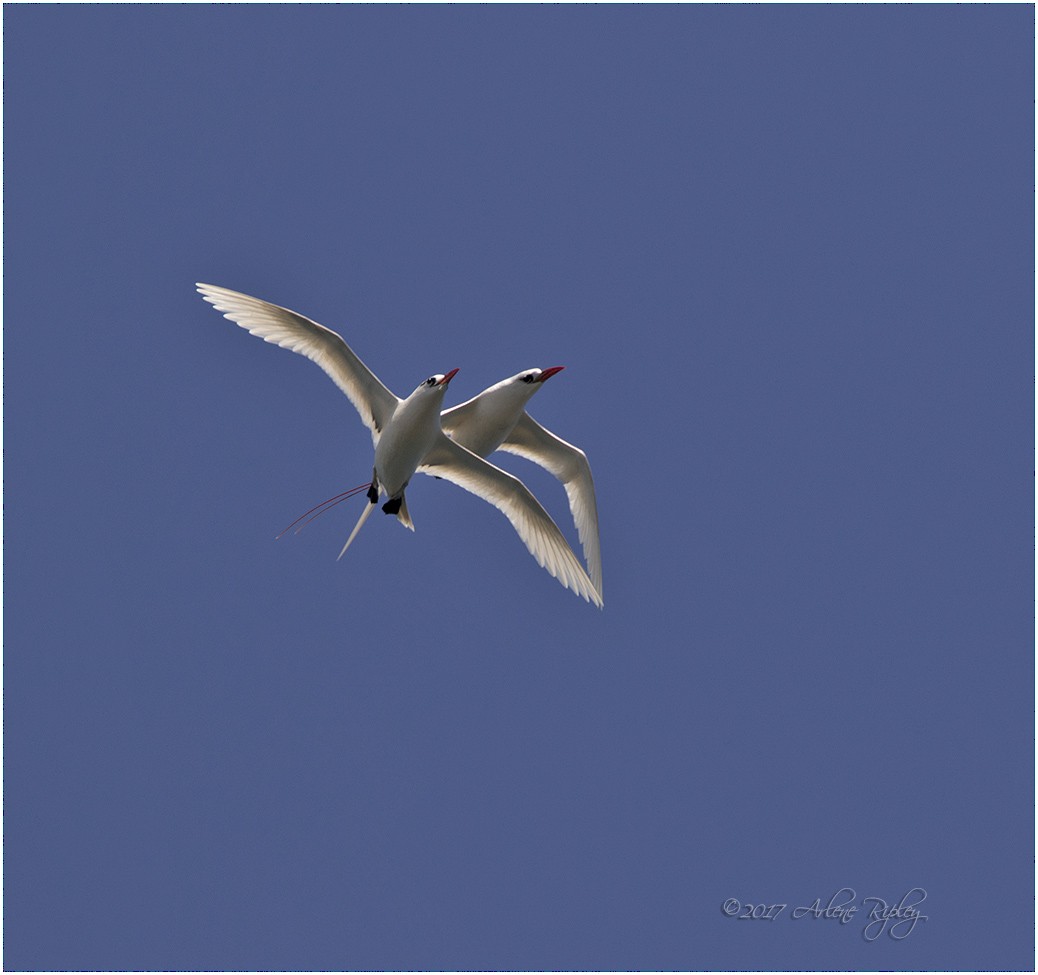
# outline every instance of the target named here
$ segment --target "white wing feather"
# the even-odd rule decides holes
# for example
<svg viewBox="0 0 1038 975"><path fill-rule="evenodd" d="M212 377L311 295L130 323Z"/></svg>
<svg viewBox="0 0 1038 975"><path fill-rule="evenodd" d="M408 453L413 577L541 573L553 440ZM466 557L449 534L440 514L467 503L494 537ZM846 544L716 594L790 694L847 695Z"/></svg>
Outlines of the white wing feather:
<svg viewBox="0 0 1038 975"><path fill-rule="evenodd" d="M319 365L346 395L370 430L376 443L383 428L388 423L400 401L368 368L337 333L295 312L259 299L221 287L200 283L196 285L199 293L228 319L268 342L301 354Z"/></svg>
<svg viewBox="0 0 1038 975"><path fill-rule="evenodd" d="M505 514L536 561L566 587L601 608L602 599L557 526L537 500L520 480L482 459L442 434L417 470L448 480L493 505Z"/></svg>
<svg viewBox="0 0 1038 975"><path fill-rule="evenodd" d="M563 483L588 566L590 577L599 595L602 596L602 571L596 498L590 466L583 451L553 434L524 412L507 438L498 449L521 456L547 470Z"/></svg>

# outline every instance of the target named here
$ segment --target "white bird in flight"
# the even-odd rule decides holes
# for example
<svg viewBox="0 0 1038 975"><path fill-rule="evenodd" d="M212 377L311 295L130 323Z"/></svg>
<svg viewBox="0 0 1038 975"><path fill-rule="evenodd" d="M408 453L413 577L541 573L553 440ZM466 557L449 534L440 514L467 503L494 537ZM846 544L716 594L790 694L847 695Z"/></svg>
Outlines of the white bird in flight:
<svg viewBox="0 0 1038 975"><path fill-rule="evenodd" d="M492 386L466 402L441 413L442 429L451 439L484 458L498 449L521 456L547 470L563 483L582 546L590 577L600 597L603 593L596 496L590 466L584 452L544 428L525 411L525 405L546 380L565 368L557 365L548 369L527 369Z"/></svg>
<svg viewBox="0 0 1038 975"><path fill-rule="evenodd" d="M227 318L266 341L302 354L320 366L347 396L371 432L376 453L372 481L367 493L369 501L340 554L340 558L350 545L383 492L390 497L382 508L413 530L403 494L415 470L451 481L503 511L536 561L564 585L600 608L603 600L555 523L522 482L447 437L441 429L440 410L445 389L457 370L425 380L405 401L398 398L370 371L337 333L289 309L222 287L198 283L197 292Z"/></svg>

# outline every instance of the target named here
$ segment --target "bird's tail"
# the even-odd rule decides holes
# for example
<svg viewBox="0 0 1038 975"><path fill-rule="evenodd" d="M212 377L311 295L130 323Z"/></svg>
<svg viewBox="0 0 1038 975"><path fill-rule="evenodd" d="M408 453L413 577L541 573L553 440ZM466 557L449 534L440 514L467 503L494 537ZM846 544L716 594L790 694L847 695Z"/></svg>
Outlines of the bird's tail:
<svg viewBox="0 0 1038 975"><path fill-rule="evenodd" d="M415 531L414 526L409 514L404 496L402 495L400 499L400 506L397 515L398 520L407 528L412 531Z"/></svg>
<svg viewBox="0 0 1038 975"><path fill-rule="evenodd" d="M375 502L371 501L365 505L361 515L341 551L337 560L342 558L365 522L375 507Z"/></svg>

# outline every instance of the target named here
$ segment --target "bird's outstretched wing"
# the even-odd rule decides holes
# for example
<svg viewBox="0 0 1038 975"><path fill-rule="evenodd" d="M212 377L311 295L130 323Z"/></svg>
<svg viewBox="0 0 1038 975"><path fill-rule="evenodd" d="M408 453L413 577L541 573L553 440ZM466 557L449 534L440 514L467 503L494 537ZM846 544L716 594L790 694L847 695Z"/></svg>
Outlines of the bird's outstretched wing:
<svg viewBox="0 0 1038 975"><path fill-rule="evenodd" d="M375 443L400 402L356 355L337 333L295 312L244 294L213 285L198 283L196 287L204 300L210 303L228 319L268 342L301 354L319 365L346 395L370 430Z"/></svg>
<svg viewBox="0 0 1038 975"><path fill-rule="evenodd" d="M448 480L498 508L509 520L536 561L569 589L601 608L602 599L557 526L537 500L520 480L482 459L442 434L417 470Z"/></svg>
<svg viewBox="0 0 1038 975"><path fill-rule="evenodd" d="M544 468L563 483L588 566L589 575L600 597L602 596L602 570L596 497L590 466L584 452L553 434L524 412L507 438L498 449L521 456Z"/></svg>

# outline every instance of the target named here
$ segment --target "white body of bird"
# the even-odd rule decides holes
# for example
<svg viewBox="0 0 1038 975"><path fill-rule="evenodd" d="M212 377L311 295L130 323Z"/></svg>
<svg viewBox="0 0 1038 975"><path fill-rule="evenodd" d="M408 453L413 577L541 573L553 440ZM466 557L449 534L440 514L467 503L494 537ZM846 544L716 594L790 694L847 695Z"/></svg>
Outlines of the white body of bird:
<svg viewBox="0 0 1038 975"><path fill-rule="evenodd" d="M400 401L379 436L375 451L374 471L379 485L391 499L401 495L415 471L441 434L440 407L447 387L457 369L445 375L435 375L419 385L407 399Z"/></svg>
<svg viewBox="0 0 1038 975"><path fill-rule="evenodd" d="M458 370L454 369L446 375L434 375L418 386L408 398L399 402L377 437L372 482L367 495L371 504L366 506L339 554L341 559L369 516L382 492L391 499L383 505L383 511L396 515L403 525L413 531L414 527L406 503L404 492L412 476L442 433L439 418L439 407L448 384Z"/></svg>

